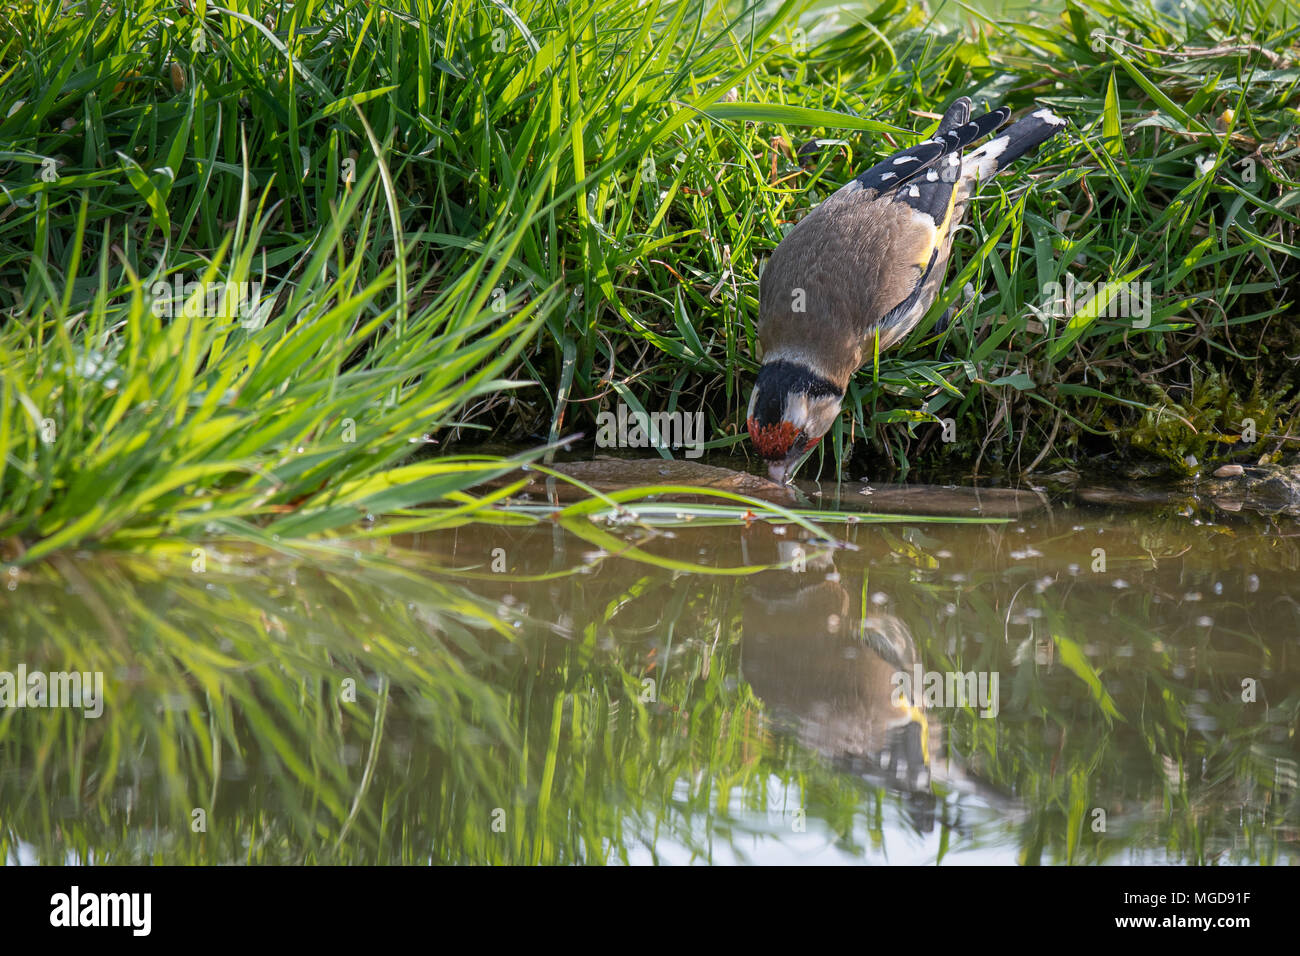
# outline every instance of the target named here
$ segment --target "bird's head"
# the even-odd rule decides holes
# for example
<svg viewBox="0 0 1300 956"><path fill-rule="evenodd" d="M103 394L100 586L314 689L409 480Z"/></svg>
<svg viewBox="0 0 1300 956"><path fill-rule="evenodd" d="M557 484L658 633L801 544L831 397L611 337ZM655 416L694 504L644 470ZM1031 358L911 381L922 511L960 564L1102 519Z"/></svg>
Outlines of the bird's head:
<svg viewBox="0 0 1300 956"><path fill-rule="evenodd" d="M763 364L753 391L747 414L747 428L756 450L767 462L771 479L782 485L789 480L798 465L829 430L840 410L844 392L823 377L803 366L786 361L778 360Z"/></svg>

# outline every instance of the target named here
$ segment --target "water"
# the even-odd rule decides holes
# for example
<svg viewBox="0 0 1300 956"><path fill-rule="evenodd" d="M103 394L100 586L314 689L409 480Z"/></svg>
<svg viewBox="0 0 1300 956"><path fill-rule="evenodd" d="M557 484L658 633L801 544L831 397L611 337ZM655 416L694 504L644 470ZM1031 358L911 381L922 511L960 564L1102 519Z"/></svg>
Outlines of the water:
<svg viewBox="0 0 1300 956"><path fill-rule="evenodd" d="M0 711L0 855L9 862L436 862L1295 863L1300 835L1296 729L1300 705L1300 527L1294 520L1173 503L1093 506L1078 492L968 492L880 487L864 496L855 484L831 504L991 516L984 525L903 520L828 525L850 546L827 550L799 526L696 518L667 528L575 520L476 524L417 535L275 551L225 545L63 556L8 577L0 596L0 671L102 673L104 710L8 706Z"/></svg>

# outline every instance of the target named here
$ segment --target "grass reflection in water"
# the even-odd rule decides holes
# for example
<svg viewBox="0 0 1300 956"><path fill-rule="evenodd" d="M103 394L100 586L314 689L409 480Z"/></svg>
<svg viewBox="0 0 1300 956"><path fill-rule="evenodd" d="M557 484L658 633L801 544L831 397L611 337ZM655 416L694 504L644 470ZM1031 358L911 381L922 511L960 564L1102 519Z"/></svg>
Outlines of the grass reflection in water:
<svg viewBox="0 0 1300 956"><path fill-rule="evenodd" d="M782 860L1093 862L1119 861L1280 862L1296 859L1296 730L1300 691L1297 539L1273 526L1198 527L1144 515L1099 521L1076 512L994 525L859 524L847 532L858 550L824 551L797 526L707 527L635 532L638 550L618 557L555 526L467 527L365 545L366 550L269 554L208 549L201 574L188 553L66 556L29 567L4 592L0 669L102 671L107 704L97 720L76 709L0 709L0 853L11 862L568 862ZM899 692L898 672L998 675L997 716L981 717L979 704ZM741 565L768 569L740 575L706 572ZM1096 571L1095 548L1105 548L1106 571Z"/></svg>

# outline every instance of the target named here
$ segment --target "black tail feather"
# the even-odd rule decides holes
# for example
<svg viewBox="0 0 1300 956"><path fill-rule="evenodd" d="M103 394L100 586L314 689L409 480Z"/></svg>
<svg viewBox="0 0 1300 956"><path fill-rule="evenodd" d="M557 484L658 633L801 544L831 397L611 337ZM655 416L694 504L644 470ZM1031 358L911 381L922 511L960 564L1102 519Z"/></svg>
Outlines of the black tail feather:
<svg viewBox="0 0 1300 956"><path fill-rule="evenodd" d="M977 173L981 179L987 179L1063 129L1066 123L1048 109L1040 109L1017 121L982 147L968 155L967 162L974 164L978 162Z"/></svg>

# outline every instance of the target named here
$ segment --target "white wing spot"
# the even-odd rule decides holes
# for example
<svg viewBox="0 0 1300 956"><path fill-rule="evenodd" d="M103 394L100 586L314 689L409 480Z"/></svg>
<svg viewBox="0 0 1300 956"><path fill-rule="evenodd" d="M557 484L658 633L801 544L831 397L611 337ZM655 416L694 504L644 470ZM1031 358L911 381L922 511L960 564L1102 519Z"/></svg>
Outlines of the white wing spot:
<svg viewBox="0 0 1300 956"><path fill-rule="evenodd" d="M908 192L909 197L915 198L919 198L920 194L919 188L913 184L909 189Z"/></svg>
<svg viewBox="0 0 1300 956"><path fill-rule="evenodd" d="M919 160L914 156L900 156L893 159L893 165L899 165L905 163L916 162Z"/></svg>
<svg viewBox="0 0 1300 956"><path fill-rule="evenodd" d="M1047 109L1041 109L1032 114L1035 118L1040 119L1051 125L1064 126L1066 122L1061 118Z"/></svg>
<svg viewBox="0 0 1300 956"><path fill-rule="evenodd" d="M927 171L926 179L930 182L938 181L938 173L933 168Z"/></svg>
<svg viewBox="0 0 1300 956"><path fill-rule="evenodd" d="M897 174L892 172L886 172L881 175L881 181L883 182L895 178Z"/></svg>

